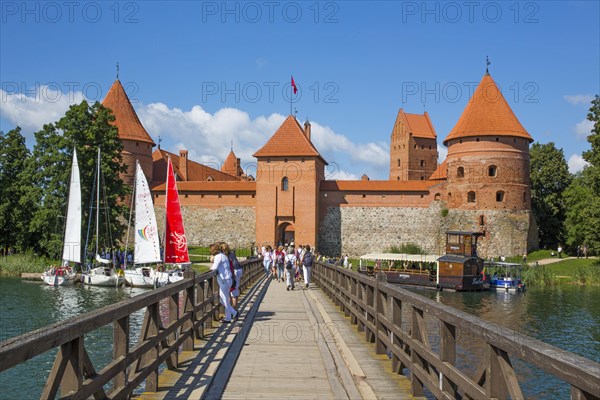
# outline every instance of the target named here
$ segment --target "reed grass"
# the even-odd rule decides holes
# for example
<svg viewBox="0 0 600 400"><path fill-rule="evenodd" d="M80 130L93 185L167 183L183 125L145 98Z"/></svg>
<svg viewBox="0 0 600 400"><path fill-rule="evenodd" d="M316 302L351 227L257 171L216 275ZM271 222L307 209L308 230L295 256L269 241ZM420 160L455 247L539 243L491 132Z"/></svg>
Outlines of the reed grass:
<svg viewBox="0 0 600 400"><path fill-rule="evenodd" d="M8 256L4 256L0 257L0 277L20 277L22 273L41 273L47 269L51 265L59 265L60 261L39 256L30 251L25 253L15 254Z"/></svg>

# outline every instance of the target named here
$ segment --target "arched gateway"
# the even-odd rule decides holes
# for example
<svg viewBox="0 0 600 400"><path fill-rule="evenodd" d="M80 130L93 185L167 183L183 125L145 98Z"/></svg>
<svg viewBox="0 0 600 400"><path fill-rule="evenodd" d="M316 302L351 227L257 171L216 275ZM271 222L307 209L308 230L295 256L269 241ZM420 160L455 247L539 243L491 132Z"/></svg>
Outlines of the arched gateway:
<svg viewBox="0 0 600 400"><path fill-rule="evenodd" d="M278 243L285 244L289 244L295 241L295 230L294 226L290 223L286 223L279 224L277 235Z"/></svg>

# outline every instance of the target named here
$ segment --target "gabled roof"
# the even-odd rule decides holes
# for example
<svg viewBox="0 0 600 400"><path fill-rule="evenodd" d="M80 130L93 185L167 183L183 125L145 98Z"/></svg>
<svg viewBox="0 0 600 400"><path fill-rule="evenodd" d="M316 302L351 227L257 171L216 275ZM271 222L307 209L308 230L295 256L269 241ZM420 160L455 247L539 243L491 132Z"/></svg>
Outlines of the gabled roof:
<svg viewBox="0 0 600 400"><path fill-rule="evenodd" d="M243 174L243 170L237 164L237 157L232 149L221 167L221 171L230 175L235 176L240 176Z"/></svg>
<svg viewBox="0 0 600 400"><path fill-rule="evenodd" d="M469 101L460 118L448 136L444 139L445 146L449 140L453 139L477 136L511 136L524 138L533 143L533 139L521 124L506 101L498 87L490 75L486 73Z"/></svg>
<svg viewBox="0 0 600 400"><path fill-rule="evenodd" d="M257 158L266 157L292 156L307 157L319 157L326 163L317 150L306 136L302 128L294 116L289 115L275 133L271 137L263 147L252 155Z"/></svg>
<svg viewBox="0 0 600 400"><path fill-rule="evenodd" d="M104 107L111 109L115 118L114 125L117 126L120 139L139 141L150 143L154 146L156 145L141 123L120 81L117 79L111 87L102 103Z"/></svg>
<svg viewBox="0 0 600 400"><path fill-rule="evenodd" d="M169 152L159 148L152 153L153 163L153 177L154 189L157 185L164 184L166 179L167 157L171 158L174 170L180 179L183 176L179 169L180 156ZM240 181L239 178L220 171L199 163L192 161L188 159L187 164L187 177L186 181L207 181L210 177L215 181Z"/></svg>
<svg viewBox="0 0 600 400"><path fill-rule="evenodd" d="M436 139L437 137L435 130L432 124L427 112L423 114L416 114L406 113L400 108L396 121L403 119L405 123L408 133L412 134L413 137L417 137L431 139Z"/></svg>
<svg viewBox="0 0 600 400"><path fill-rule="evenodd" d="M321 191L374 191L378 192L387 191L425 192L428 192L430 187L438 184L439 182L423 180L415 181L375 180L345 181L347 180L332 180L330 181L321 181L320 188Z"/></svg>
<svg viewBox="0 0 600 400"><path fill-rule="evenodd" d="M437 168L433 173L429 179L432 180L443 180L447 179L447 159L446 159L440 164L438 164Z"/></svg>

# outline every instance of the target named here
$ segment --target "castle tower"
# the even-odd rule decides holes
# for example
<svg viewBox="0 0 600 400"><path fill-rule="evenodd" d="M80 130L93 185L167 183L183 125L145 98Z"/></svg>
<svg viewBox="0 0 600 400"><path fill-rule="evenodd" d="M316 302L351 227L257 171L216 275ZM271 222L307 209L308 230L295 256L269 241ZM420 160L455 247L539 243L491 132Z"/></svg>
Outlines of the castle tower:
<svg viewBox="0 0 600 400"><path fill-rule="evenodd" d="M396 180L405 181L412 180L425 180L429 179L437 167L437 137L433 126L427 112L423 114L407 114L401 108L398 114L391 134L390 147L390 169L389 180Z"/></svg>
<svg viewBox="0 0 600 400"><path fill-rule="evenodd" d="M518 120L490 75L487 71L455 126L445 139L444 144L448 147L447 166L448 183L447 188L448 208L468 210L531 210L529 170L530 159L529 152L529 145L533 140ZM479 225L484 226L485 222L482 214Z"/></svg>
<svg viewBox="0 0 600 400"><path fill-rule="evenodd" d="M122 156L123 160L123 164L127 166L127 172L121 175L121 179L128 185L132 186L135 178L135 170L136 160L138 160L151 186L153 176L152 153L152 149L155 144L141 123L120 81L117 79L113 84L108 92L106 97L102 103L104 107L111 109L115 118L114 124L118 129L119 137L123 146Z"/></svg>
<svg viewBox="0 0 600 400"><path fill-rule="evenodd" d="M318 208L320 182L324 180L325 161L310 141L310 123L305 124L304 130L294 116L290 115L263 147L252 155L257 158L256 197L256 242L258 246L294 242L298 244L317 246L318 230Z"/></svg>
<svg viewBox="0 0 600 400"><path fill-rule="evenodd" d="M241 166L241 160L237 157L231 148L230 152L221 167L221 172L237 177L242 177L243 173Z"/></svg>

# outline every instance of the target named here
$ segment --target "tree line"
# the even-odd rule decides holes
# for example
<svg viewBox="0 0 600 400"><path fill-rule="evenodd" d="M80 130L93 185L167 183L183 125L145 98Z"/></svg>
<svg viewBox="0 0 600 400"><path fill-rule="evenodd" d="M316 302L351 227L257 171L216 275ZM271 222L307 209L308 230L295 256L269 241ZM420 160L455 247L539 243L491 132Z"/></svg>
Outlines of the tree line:
<svg viewBox="0 0 600 400"><path fill-rule="evenodd" d="M119 173L126 171L121 155L122 147L111 111L97 102L92 105L83 100L80 104L72 105L62 118L56 122L44 125L35 135L35 144L31 152L27 147L19 126L7 133L0 132L0 251L7 252L9 248L18 251L32 250L38 254L58 258L61 252L73 148L77 148L81 176L82 198L84 202L82 223L86 226L90 210L86 205L92 193L97 150L100 146L102 153L102 169L107 198L106 206L110 211L114 237L121 238L126 227L121 223L129 210L123 199L130 191L119 177ZM582 154L588 165L575 175L570 173L562 149L557 149L554 143L534 143L530 148L531 166L532 209L537 226L540 248L556 249L560 245L571 250L586 244L591 252L600 255L600 98L597 94L586 117L593 122L592 132L587 138L591 148Z"/></svg>
<svg viewBox="0 0 600 400"><path fill-rule="evenodd" d="M110 211L109 219L112 223L113 237L120 238L126 227L121 222L128 209L123 200L130 190L119 177L119 173L127 171L121 156L122 146L116 126L111 124L115 119L111 111L98 102L91 104L84 100L79 104L72 105L62 118L53 123L45 124L42 129L35 133L35 143L31 152L26 146L25 140L18 126L7 133L0 132L0 250L6 254L9 250L20 251L32 250L37 254L59 259L61 251L66 219L66 213L73 149L77 148L82 194L83 228L82 232L86 232L96 166L97 150L101 149L101 163L106 195L106 204L101 205Z"/></svg>
<svg viewBox="0 0 600 400"><path fill-rule="evenodd" d="M581 155L588 164L583 170L574 174L570 173L562 149L558 149L553 142L545 144L535 143L530 148L531 168L532 209L537 226L540 248L555 249L560 245L568 250L573 254L578 246L587 246L590 251L600 255L600 97L596 95L586 118L593 123L591 134L586 138L591 147Z"/></svg>

